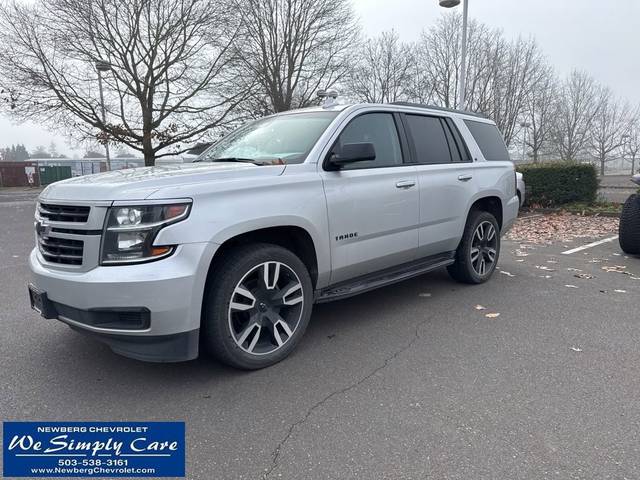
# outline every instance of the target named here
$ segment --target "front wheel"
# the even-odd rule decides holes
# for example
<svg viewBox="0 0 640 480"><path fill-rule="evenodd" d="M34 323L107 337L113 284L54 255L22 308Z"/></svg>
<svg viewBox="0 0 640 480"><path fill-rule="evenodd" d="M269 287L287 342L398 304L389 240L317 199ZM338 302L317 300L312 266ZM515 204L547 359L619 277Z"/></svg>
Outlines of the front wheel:
<svg viewBox="0 0 640 480"><path fill-rule="evenodd" d="M619 227L619 241L621 249L628 254L636 255L640 254L640 195L634 194L629 197L625 203L622 210Z"/></svg>
<svg viewBox="0 0 640 480"><path fill-rule="evenodd" d="M312 284L308 271L302 261L290 251L278 246L269 244L255 244L237 248L226 255L215 268L207 296L203 321L203 338L206 346L212 355L225 364L242 369L257 369L269 366L280 361L289 355L302 337L310 319L313 301Z"/></svg>
<svg viewBox="0 0 640 480"><path fill-rule="evenodd" d="M495 270L498 261L500 250L500 232L498 222L492 214L484 211L471 211L460 244L456 252L454 264L450 265L447 269L452 278L462 283L477 284L487 281L492 275Z"/></svg>

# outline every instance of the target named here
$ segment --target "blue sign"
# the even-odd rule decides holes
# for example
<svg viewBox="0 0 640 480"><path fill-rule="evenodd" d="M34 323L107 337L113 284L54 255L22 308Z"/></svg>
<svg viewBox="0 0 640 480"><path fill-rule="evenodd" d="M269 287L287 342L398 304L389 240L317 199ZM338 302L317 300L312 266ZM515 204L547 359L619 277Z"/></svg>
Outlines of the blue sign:
<svg viewBox="0 0 640 480"><path fill-rule="evenodd" d="M185 422L3 422L3 477L185 477Z"/></svg>

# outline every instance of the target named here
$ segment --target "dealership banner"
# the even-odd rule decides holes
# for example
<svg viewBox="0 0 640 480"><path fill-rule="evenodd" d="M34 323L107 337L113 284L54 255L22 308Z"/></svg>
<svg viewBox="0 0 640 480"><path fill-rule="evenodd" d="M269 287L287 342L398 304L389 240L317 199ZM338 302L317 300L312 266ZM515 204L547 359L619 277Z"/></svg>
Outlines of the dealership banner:
<svg viewBox="0 0 640 480"><path fill-rule="evenodd" d="M3 477L185 477L185 422L3 422Z"/></svg>

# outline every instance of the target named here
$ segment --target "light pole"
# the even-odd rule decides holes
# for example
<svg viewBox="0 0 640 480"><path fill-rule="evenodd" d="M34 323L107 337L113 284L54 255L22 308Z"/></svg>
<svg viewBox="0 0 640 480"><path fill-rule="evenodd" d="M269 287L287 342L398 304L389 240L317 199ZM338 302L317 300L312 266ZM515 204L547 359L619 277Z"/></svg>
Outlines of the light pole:
<svg viewBox="0 0 640 480"><path fill-rule="evenodd" d="M106 116L102 80L102 72L106 72L111 70L111 66L107 61L99 60L94 64L98 74L98 79L100 95L101 105L102 120L104 125L106 125ZM107 137L105 144L106 161L107 165L107 171L111 170L110 154L109 150L108 139Z"/></svg>
<svg viewBox="0 0 640 480"><path fill-rule="evenodd" d="M461 110L465 110L466 106L466 73L467 41L468 19L468 6L469 0L464 0L463 11L462 43L461 46L461 63L458 96L458 108ZM460 4L462 0L439 0L440 6L446 8L452 8Z"/></svg>
<svg viewBox="0 0 640 480"><path fill-rule="evenodd" d="M521 122L520 125L524 130L523 130L522 151L522 159L524 163L526 159L526 138L528 131L528 130L531 126L531 124L527 122Z"/></svg>

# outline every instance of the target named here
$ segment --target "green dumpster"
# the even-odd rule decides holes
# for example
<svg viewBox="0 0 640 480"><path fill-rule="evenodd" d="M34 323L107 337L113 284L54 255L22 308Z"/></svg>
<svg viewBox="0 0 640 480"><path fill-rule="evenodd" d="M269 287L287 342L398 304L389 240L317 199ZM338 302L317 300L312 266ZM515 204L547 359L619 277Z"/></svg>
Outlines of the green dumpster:
<svg viewBox="0 0 640 480"><path fill-rule="evenodd" d="M70 178L72 175L71 166L40 166L39 169L40 184L43 186L65 179Z"/></svg>

